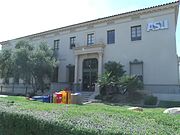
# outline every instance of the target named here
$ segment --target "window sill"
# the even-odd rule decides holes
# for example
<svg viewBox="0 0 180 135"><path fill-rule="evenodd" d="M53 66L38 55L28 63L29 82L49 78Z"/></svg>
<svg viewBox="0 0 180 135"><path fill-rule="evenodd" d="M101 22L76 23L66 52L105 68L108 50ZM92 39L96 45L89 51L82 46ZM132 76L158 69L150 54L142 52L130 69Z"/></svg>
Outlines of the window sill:
<svg viewBox="0 0 180 135"><path fill-rule="evenodd" d="M131 40L131 42L135 42L142 41L142 39L138 40Z"/></svg>
<svg viewBox="0 0 180 135"><path fill-rule="evenodd" d="M115 45L115 43L107 43L107 45Z"/></svg>

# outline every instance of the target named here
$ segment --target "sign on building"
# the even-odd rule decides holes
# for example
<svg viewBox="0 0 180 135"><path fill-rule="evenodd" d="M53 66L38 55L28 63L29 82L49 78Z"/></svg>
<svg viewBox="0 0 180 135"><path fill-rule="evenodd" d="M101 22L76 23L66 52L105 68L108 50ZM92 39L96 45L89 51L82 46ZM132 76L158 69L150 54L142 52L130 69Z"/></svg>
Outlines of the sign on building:
<svg viewBox="0 0 180 135"><path fill-rule="evenodd" d="M159 30L168 29L168 21L166 20L162 20L164 21L152 22L147 24L147 29L148 33L150 31L155 31Z"/></svg>

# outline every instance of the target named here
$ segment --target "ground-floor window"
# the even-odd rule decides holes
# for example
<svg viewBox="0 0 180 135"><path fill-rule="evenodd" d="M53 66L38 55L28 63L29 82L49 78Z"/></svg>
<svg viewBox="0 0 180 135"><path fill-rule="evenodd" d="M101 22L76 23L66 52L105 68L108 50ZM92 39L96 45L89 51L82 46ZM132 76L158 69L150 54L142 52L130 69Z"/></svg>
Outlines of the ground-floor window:
<svg viewBox="0 0 180 135"><path fill-rule="evenodd" d="M75 66L73 65L68 65L67 68L67 80L69 83L73 83L74 81L74 75L75 71L74 73L75 69Z"/></svg>
<svg viewBox="0 0 180 135"><path fill-rule="evenodd" d="M14 82L15 84L19 84L19 74L16 74L14 77Z"/></svg>
<svg viewBox="0 0 180 135"><path fill-rule="evenodd" d="M143 81L143 62L142 61L138 61L136 58L134 61L130 62L130 75L137 75L140 80Z"/></svg>
<svg viewBox="0 0 180 135"><path fill-rule="evenodd" d="M57 67L55 67L54 70L52 78L52 82L58 82L58 72L59 68Z"/></svg>
<svg viewBox="0 0 180 135"><path fill-rule="evenodd" d="M9 84L9 78L4 78L3 83L8 84Z"/></svg>

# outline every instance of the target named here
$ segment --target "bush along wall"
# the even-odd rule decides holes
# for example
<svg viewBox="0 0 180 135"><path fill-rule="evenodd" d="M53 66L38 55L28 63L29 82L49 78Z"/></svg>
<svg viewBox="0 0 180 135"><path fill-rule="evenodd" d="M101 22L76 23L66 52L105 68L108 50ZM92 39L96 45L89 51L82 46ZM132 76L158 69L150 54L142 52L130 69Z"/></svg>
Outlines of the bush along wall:
<svg viewBox="0 0 180 135"><path fill-rule="evenodd" d="M134 103L133 102L141 101L143 96L142 92L140 90L144 89L143 88L143 85L142 80L140 80L138 76L132 76L126 75L124 70L123 67L124 67L120 62L118 63L114 61L110 61L106 63L105 64L105 73L101 76L99 77L97 82L100 87L100 96L99 96L102 100L110 102L122 102L122 98L126 97L125 98L125 102L126 101ZM121 94L118 96L117 98L117 94ZM124 95L124 97L120 96L123 95Z"/></svg>

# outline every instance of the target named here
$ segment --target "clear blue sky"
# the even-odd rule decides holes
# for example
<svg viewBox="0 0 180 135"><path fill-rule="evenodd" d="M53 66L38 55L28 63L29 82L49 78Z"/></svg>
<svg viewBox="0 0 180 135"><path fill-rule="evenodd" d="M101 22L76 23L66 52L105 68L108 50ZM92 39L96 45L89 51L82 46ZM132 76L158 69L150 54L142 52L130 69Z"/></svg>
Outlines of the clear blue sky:
<svg viewBox="0 0 180 135"><path fill-rule="evenodd" d="M176 0L0 0L0 6L1 4L0 13L1 18L0 23L0 41L8 40L31 34L61 27L90 20L104 17L125 12L153 6L157 5L172 2ZM177 50L179 56L180 54L180 14L179 19L177 27Z"/></svg>

